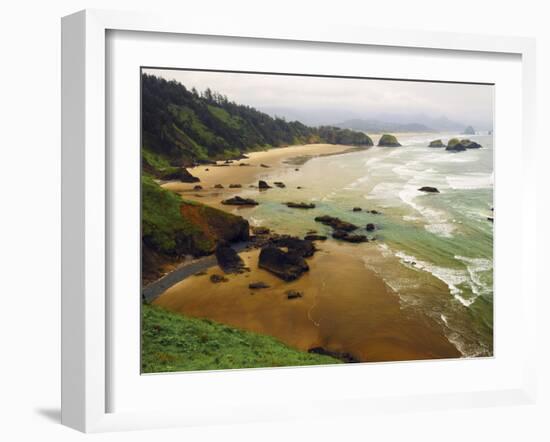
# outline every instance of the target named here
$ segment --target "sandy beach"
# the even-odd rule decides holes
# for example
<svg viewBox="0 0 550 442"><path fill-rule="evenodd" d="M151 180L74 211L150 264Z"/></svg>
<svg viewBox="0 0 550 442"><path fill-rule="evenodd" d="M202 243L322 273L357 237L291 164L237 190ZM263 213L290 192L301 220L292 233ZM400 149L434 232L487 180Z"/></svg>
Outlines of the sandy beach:
<svg viewBox="0 0 550 442"><path fill-rule="evenodd" d="M356 248L362 246L361 253L379 253L374 242L366 244L351 244L332 241L316 242L319 251L307 261L311 270L294 282L285 282L257 267L259 250L246 251L240 254L250 271L235 275L226 275L228 282L212 283L209 278L213 274L223 274L217 266L198 276L191 276L168 289L154 303L186 315L210 319L243 329L273 336L293 347L304 350L319 346L335 352L349 352L362 361L382 361L428 359L459 357L461 353L446 338L438 324L426 317L417 315L411 310L402 308L398 295L374 272L366 268ZM185 198L192 199L230 211L234 208L221 205L221 200L244 189L259 179L269 180L269 176L284 168L300 169L299 165L284 162L296 157L340 154L349 150L350 146L304 145L251 153L248 159L233 162L227 166L200 166L191 170L192 174L200 178L203 190L193 191L195 184L170 182L162 185L179 193ZM289 300L285 293L289 290L297 290L303 293L303 298ZM247 285L260 281L266 283L270 288L251 290ZM228 189L229 184L241 184L243 189ZM217 184L222 184L225 189L212 189Z"/></svg>
<svg viewBox="0 0 550 442"><path fill-rule="evenodd" d="M248 159L236 160L224 166L222 161L217 165L207 165L195 167L189 170L193 175L200 179L200 183L165 182L161 185L165 188L181 194L184 198L193 199L217 207L223 207L220 202L229 195L235 194L243 190L239 188L230 189L229 184L240 184L244 189L250 185L257 185L257 181L263 179L267 180L269 176L282 168L291 169L299 169L299 165L284 162L298 158L302 161L319 156L334 155L357 150L357 147L344 145L316 144L309 144L270 149L265 151L247 153ZM193 189L198 183L203 189L199 191ZM224 188L219 190L213 187L220 183Z"/></svg>

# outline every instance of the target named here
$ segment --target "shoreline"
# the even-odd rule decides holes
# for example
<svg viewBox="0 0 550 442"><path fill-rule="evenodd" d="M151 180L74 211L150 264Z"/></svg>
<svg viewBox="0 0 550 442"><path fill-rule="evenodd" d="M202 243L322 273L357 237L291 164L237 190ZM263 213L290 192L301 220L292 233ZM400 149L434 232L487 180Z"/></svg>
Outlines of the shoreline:
<svg viewBox="0 0 550 442"><path fill-rule="evenodd" d="M463 355L430 318L417 316L402 307L399 297L374 271L366 268L363 261L354 252L356 246L330 240L316 243L321 251L307 261L311 269L298 280L288 283L257 267L258 249L247 249L239 253L251 271L243 275L225 275L229 281L215 284L210 282L209 275L221 273L215 259L198 275L183 266L164 276L160 280L176 272L183 272L184 277L174 281L151 302L188 316L210 319L241 329L272 336L295 348L306 351L314 347L322 347L334 352L348 352L363 362L458 358ZM330 155L340 155L366 149L349 146L315 145L302 145L251 153L248 158L234 161L227 166L204 165L190 169L192 174L200 178L200 183L167 182L161 185L178 193L182 198L192 200L232 213L236 208L220 204L222 200L246 190L250 185L287 169L290 173L312 158ZM356 312L342 310L346 302L352 307L363 308L361 318L366 320L358 329L346 324L347 318ZM305 293L303 299L287 300L284 290L299 290ZM250 290L247 284L258 281L267 282L270 289ZM377 253L373 247L365 246L360 252ZM241 188L229 188L229 184L241 184ZM350 301L339 301L339 297L349 297ZM297 158L304 162L297 164L291 160ZM324 321L317 321L320 310ZM223 189L213 188L217 184L223 184ZM198 184L202 186L202 190L192 189ZM340 293L342 285L346 287L346 293ZM326 327L327 320L334 323Z"/></svg>
<svg viewBox="0 0 550 442"><path fill-rule="evenodd" d="M221 200L238 193L252 185L257 185L258 180L268 180L270 175L285 169L297 169L306 162L317 157L340 155L366 150L372 146L361 147L346 145L314 144L307 144L269 149L265 151L252 152L247 154L248 158L233 161L227 165L201 165L188 169L192 175L200 179L200 182L192 183L185 183L177 181L170 181L159 183L162 187L178 193L181 197L199 202L227 211L227 207L221 204ZM308 158L301 164L291 164L290 160L302 157ZM240 188L228 188L232 184L237 184L243 186ZM201 186L203 190L194 190L197 185ZM215 188L216 185L222 185L224 188Z"/></svg>

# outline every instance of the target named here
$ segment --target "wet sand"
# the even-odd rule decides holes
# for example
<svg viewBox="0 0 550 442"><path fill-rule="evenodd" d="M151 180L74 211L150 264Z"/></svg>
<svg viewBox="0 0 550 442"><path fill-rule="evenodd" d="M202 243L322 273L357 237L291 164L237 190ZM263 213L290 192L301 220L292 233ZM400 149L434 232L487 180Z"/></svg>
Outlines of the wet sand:
<svg viewBox="0 0 550 442"><path fill-rule="evenodd" d="M248 159L236 160L226 166L218 165L207 165L195 167L189 170L192 174L200 179L200 183L185 183L174 181L163 183L163 187L178 193L185 198L198 201L222 209L221 200L238 193L252 185L257 185L259 179L269 180L269 176L282 168L293 169L299 169L300 165L284 162L297 158L305 159L311 157L340 154L349 151L356 151L357 147L345 145L315 144L309 144L272 149L265 151L247 153ZM243 188L229 189L229 184L240 184ZM198 184L202 186L204 190L196 191L192 189ZM224 189L214 189L215 184L221 184ZM240 164L247 164L247 166L240 166ZM262 164L270 167L261 167Z"/></svg>
<svg viewBox="0 0 550 442"><path fill-rule="evenodd" d="M241 253L242 258L252 271L237 275L226 275L228 282L212 283L209 278L212 273L222 274L218 267L213 267L204 275L190 277L167 290L154 303L187 315L210 319L243 329L273 336L293 347L303 350L318 346L337 352L349 352L362 361L388 361L459 357L460 353L443 335L437 324L401 308L398 296L390 290L377 275L365 268L363 262L355 256L354 247L366 246L328 242L317 244L321 250L308 260L311 270L295 282L285 282L257 267L259 250ZM304 293L302 298L289 300L285 294L286 290L298 290ZM271 288L250 290L248 284L262 280Z"/></svg>

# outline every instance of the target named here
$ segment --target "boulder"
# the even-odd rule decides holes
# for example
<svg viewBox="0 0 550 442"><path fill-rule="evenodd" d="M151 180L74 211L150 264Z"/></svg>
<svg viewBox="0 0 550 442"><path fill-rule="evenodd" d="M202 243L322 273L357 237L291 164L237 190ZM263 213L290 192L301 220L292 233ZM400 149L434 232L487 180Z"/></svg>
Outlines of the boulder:
<svg viewBox="0 0 550 442"><path fill-rule="evenodd" d="M364 235L354 234L349 234L348 232L339 230L335 230L332 235L333 238L341 240L352 243L359 243L368 242L368 238Z"/></svg>
<svg viewBox="0 0 550 442"><path fill-rule="evenodd" d="M274 185L280 188L284 188L287 186L282 182L274 182Z"/></svg>
<svg viewBox="0 0 550 442"><path fill-rule="evenodd" d="M259 180L258 184L258 188L261 189L269 189L272 187L268 185L267 182L263 181L264 180Z"/></svg>
<svg viewBox="0 0 550 442"><path fill-rule="evenodd" d="M440 193L438 189L435 187L428 186L424 186L418 189L418 190L423 192L432 193Z"/></svg>
<svg viewBox="0 0 550 442"><path fill-rule="evenodd" d="M472 141L468 139L465 139L461 140L461 145L462 145L467 149L477 149L482 147L479 143Z"/></svg>
<svg viewBox="0 0 550 442"><path fill-rule="evenodd" d="M457 138L453 138L449 140L449 141L446 148L446 151L456 152L465 151L466 149L461 143L459 139Z"/></svg>
<svg viewBox="0 0 550 442"><path fill-rule="evenodd" d="M248 163L240 163L239 166L241 167L246 166L250 166L250 164Z"/></svg>
<svg viewBox="0 0 550 442"><path fill-rule="evenodd" d="M387 134L383 134L378 143L378 146L391 147L397 147L401 146L397 139L394 135Z"/></svg>
<svg viewBox="0 0 550 442"><path fill-rule="evenodd" d="M200 182L199 178L194 176L185 168L179 168L178 170L168 173L164 174L161 179L168 180L178 180L182 182L191 183L196 182Z"/></svg>
<svg viewBox="0 0 550 442"><path fill-rule="evenodd" d="M225 187L221 184L216 184L214 187L214 188L218 189L222 189Z"/></svg>
<svg viewBox="0 0 550 442"><path fill-rule="evenodd" d="M253 233L256 235L267 235L270 233L270 229L266 227L260 226L254 226L251 228Z"/></svg>
<svg viewBox="0 0 550 442"><path fill-rule="evenodd" d="M242 185L240 184L231 184L230 183L229 188L242 188Z"/></svg>
<svg viewBox="0 0 550 442"><path fill-rule="evenodd" d="M369 213L376 215L380 215L382 213L376 210L370 210Z"/></svg>
<svg viewBox="0 0 550 442"><path fill-rule="evenodd" d="M293 299L302 298L303 296L303 292L298 291L294 290L289 290L284 293L287 295L287 299Z"/></svg>
<svg viewBox="0 0 550 442"><path fill-rule="evenodd" d="M260 167L265 168L270 168L270 166L262 163L261 165L260 163Z"/></svg>
<svg viewBox="0 0 550 442"><path fill-rule="evenodd" d="M286 235L271 239L272 244L278 247L284 247L302 257L311 257L315 253L316 249L314 245L311 240L296 238L298 237L288 236Z"/></svg>
<svg viewBox="0 0 550 442"><path fill-rule="evenodd" d="M287 207L291 208L308 209L313 209L316 207L315 204L311 203L306 203L302 202L298 203L292 202L288 202L286 203L285 203Z"/></svg>
<svg viewBox="0 0 550 442"><path fill-rule="evenodd" d="M430 142L428 147L432 147L439 148L445 147L445 145L442 141L441 139L437 139Z"/></svg>
<svg viewBox="0 0 550 442"><path fill-rule="evenodd" d="M359 227L349 222L343 221L336 217L332 217L327 215L322 215L324 216L319 216L314 218L314 220L321 223L329 226L336 230L345 231L347 232L355 230Z"/></svg>
<svg viewBox="0 0 550 442"><path fill-rule="evenodd" d="M360 207L355 207L351 210L354 212L358 212L362 211L362 208Z"/></svg>
<svg viewBox="0 0 550 442"><path fill-rule="evenodd" d="M218 245L215 251L215 255L219 266L225 273L241 273L244 267L244 262L234 249L229 246L225 245Z"/></svg>
<svg viewBox="0 0 550 442"><path fill-rule="evenodd" d="M213 283L227 282L228 280L227 278L222 275L216 274L212 274L210 277L210 281Z"/></svg>
<svg viewBox="0 0 550 442"><path fill-rule="evenodd" d="M200 185L195 185L193 188L193 190L198 191L196 190L201 190L204 188Z"/></svg>
<svg viewBox="0 0 550 442"><path fill-rule="evenodd" d="M260 289L269 288L270 286L264 282L260 281L258 282L250 283L248 287L251 289Z"/></svg>
<svg viewBox="0 0 550 442"><path fill-rule="evenodd" d="M288 281L296 280L298 278L305 272L309 270L309 267L305 259L292 251L286 252L276 247L269 246L262 249L259 256L259 267L272 273L276 276L283 280Z"/></svg>
<svg viewBox="0 0 550 442"><path fill-rule="evenodd" d="M368 223L366 226L366 230L370 232L375 230L376 227L375 226L373 223Z"/></svg>
<svg viewBox="0 0 550 442"><path fill-rule="evenodd" d="M255 206L259 204L259 203L252 199L248 198L243 198L239 196L235 196L235 197L227 199L222 201L222 204L227 205L248 206Z"/></svg>
<svg viewBox="0 0 550 442"><path fill-rule="evenodd" d="M327 239L327 236L315 234L309 234L304 237L304 240L311 241L323 241Z"/></svg>

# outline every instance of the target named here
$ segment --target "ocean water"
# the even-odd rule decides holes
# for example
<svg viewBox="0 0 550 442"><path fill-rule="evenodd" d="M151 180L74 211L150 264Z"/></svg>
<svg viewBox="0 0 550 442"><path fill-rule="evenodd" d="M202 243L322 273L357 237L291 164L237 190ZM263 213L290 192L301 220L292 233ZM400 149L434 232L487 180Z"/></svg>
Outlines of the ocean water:
<svg viewBox="0 0 550 442"><path fill-rule="evenodd" d="M274 173L266 170L266 179L283 181L287 188L258 193L257 189L244 191L242 196L250 196L260 201L260 205L243 213L253 225L266 225L279 232L302 235L310 228L330 235L331 229L314 221L315 216L326 214L335 216L363 227L370 221L376 224L375 240L353 249L367 268L377 273L399 297L402 309L433 318L448 339L466 356L487 356L493 354L493 224L487 218L493 216L493 153L492 136L472 136L483 148L453 154L442 148L427 148L429 141L440 137L445 141L457 134L428 134L397 137L404 146L396 148L379 147L348 154L314 158L302 165L289 167ZM282 204L287 201L315 202L316 206L313 210L290 209ZM439 188L440 194L429 194L418 191L421 186L433 186ZM363 212L373 209L380 211L382 215L374 215ZM362 212L351 212L355 205L364 208Z"/></svg>

